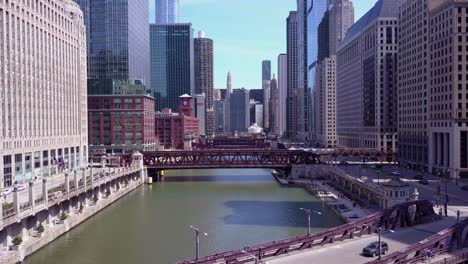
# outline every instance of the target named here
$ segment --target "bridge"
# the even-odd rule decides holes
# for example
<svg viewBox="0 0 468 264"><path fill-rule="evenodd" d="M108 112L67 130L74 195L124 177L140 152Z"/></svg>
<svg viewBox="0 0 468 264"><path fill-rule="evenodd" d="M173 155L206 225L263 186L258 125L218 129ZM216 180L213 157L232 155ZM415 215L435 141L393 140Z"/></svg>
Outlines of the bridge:
<svg viewBox="0 0 468 264"><path fill-rule="evenodd" d="M357 158L360 160L365 160L363 159L370 160L378 161L397 162L397 153L389 151L384 151L376 149L366 148L334 148L336 149L331 149L317 150L317 153L325 160L332 161L338 158Z"/></svg>
<svg viewBox="0 0 468 264"><path fill-rule="evenodd" d="M167 151L143 152L143 158L144 166L150 169L157 169L161 170L172 169L195 169L226 168L287 168L296 165L320 164L320 156L315 153L298 150L268 150L250 149L248 150L204 150L182 151ZM132 155L124 155L120 157L120 165L125 166L132 163Z"/></svg>
<svg viewBox="0 0 468 264"><path fill-rule="evenodd" d="M219 264L224 263L228 264L235 263L247 263L252 262L252 255L259 259L264 259L272 257L276 257L293 252L300 252L309 249L334 243L340 241L349 240L377 233L382 228L390 228L395 229L430 223L441 218L435 213L429 201L413 201L394 206L394 207L377 212L359 220L326 230L318 233L276 241L254 246L248 247L243 250L234 250L216 254L197 259L189 260L178 262L178 264Z"/></svg>
<svg viewBox="0 0 468 264"><path fill-rule="evenodd" d="M271 145L268 141L266 137L251 136L247 137L236 137L222 136L218 136L212 139L207 139L199 143L195 143L191 146L196 150L209 149L270 149Z"/></svg>

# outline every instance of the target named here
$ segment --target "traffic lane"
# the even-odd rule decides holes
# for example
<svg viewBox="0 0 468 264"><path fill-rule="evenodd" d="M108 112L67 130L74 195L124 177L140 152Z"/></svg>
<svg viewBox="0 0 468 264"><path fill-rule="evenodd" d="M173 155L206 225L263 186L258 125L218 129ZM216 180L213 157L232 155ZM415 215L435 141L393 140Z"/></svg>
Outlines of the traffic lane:
<svg viewBox="0 0 468 264"><path fill-rule="evenodd" d="M361 256L362 249L371 243L378 241L378 235L374 235L363 238L360 238L326 246L299 253L289 255L267 261L271 264L306 264L315 263L340 264L344 263L355 264L360 264L368 262L375 258ZM387 255L419 242L452 225L456 221L452 218L444 220L429 224L408 229L400 230L394 233L386 231L382 235L382 241L386 242L389 246L389 251Z"/></svg>

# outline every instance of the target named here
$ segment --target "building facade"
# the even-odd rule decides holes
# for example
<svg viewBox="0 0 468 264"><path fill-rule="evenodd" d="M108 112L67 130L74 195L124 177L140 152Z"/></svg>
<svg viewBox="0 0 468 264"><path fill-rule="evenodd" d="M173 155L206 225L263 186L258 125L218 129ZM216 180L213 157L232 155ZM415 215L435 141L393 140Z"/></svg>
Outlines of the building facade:
<svg viewBox="0 0 468 264"><path fill-rule="evenodd" d="M278 135L282 136L286 134L286 129L287 95L287 78L288 74L287 71L287 54L280 54L278 57L278 88L279 92L278 103L279 104L278 111Z"/></svg>
<svg viewBox="0 0 468 264"><path fill-rule="evenodd" d="M205 112L206 116L203 118L205 121L205 126L203 129L207 137L214 137L214 116L213 103L214 77L213 54L213 40L206 38L204 33L200 32L198 38L194 39L194 75L195 79L194 86L195 94L205 94L206 103L205 104L206 107Z"/></svg>
<svg viewBox="0 0 468 264"><path fill-rule="evenodd" d="M88 87L91 92L88 96L88 132L90 153L94 155L99 155L113 153L132 153L135 151L152 151L156 150L155 124L154 120L155 112L155 99L149 95L147 90L140 80L122 81L114 80L111 85L111 93L105 89L93 89L93 87ZM104 91L104 93L94 92L98 90Z"/></svg>
<svg viewBox="0 0 468 264"><path fill-rule="evenodd" d="M156 105L157 109L169 108L174 109L179 109L179 97L184 94L194 94L194 59L193 36L192 24L166 24L162 25L156 24L150 24L150 47L151 89L156 99Z"/></svg>
<svg viewBox="0 0 468 264"><path fill-rule="evenodd" d="M70 0L52 1L0 1L0 104L0 188L31 180L36 177L53 175L63 170L79 169L87 166L88 153L86 84L87 80L86 49L86 31L83 14L78 4Z"/></svg>
<svg viewBox="0 0 468 264"><path fill-rule="evenodd" d="M87 39L88 79L99 79L122 80L137 79L142 80L145 85L150 85L150 64L149 57L150 53L149 40L149 2L144 0L98 1L80 0L75 0L82 8L86 23Z"/></svg>
<svg viewBox="0 0 468 264"><path fill-rule="evenodd" d="M397 152L397 39L398 9L398 1L390 0L379 0L371 10L367 13L349 29L337 56L337 89L336 94L337 128L338 146L342 147L363 148L373 148L388 151Z"/></svg>
<svg viewBox="0 0 468 264"><path fill-rule="evenodd" d="M270 90L269 111L269 124L270 132L278 135L279 123L279 95L278 82L275 75L274 73L270 85Z"/></svg>
<svg viewBox="0 0 468 264"><path fill-rule="evenodd" d="M264 80L263 83L262 87L263 93L263 101L264 99L263 108L264 112L263 123L265 131L265 132L269 132L270 130L270 110L271 84L271 80Z"/></svg>
<svg viewBox="0 0 468 264"><path fill-rule="evenodd" d="M156 0L155 3L155 14L156 24L171 24L178 23L179 21L179 0Z"/></svg>
<svg viewBox="0 0 468 264"><path fill-rule="evenodd" d="M319 14L323 14L317 33L316 31L318 44L316 47L317 61L313 62L315 69L315 74L309 73L310 80L316 79L312 90L312 109L313 115L311 125L312 138L315 144L322 147L332 148L336 146L336 50L340 46L347 31L354 21L354 8L352 2L348 0L338 0L332 6L329 12L323 5L321 11L319 10ZM308 40L312 41L313 37ZM325 9L325 13L321 12ZM313 52L308 53L313 55Z"/></svg>
<svg viewBox="0 0 468 264"><path fill-rule="evenodd" d="M179 105L180 107L178 113L173 113L171 109L166 108L156 113L155 122L155 129L159 144L159 149L186 149L188 150L192 148L192 143L199 143L199 121L195 116L193 109L194 109L194 102L192 97L186 94L179 97Z"/></svg>
<svg viewBox="0 0 468 264"><path fill-rule="evenodd" d="M309 138L309 114L308 109L310 98L310 91L307 89L308 85L308 64L307 57L308 59L307 36L308 34L307 29L308 25L307 21L308 11L308 7L307 0L297 0L297 12L296 17L297 25L296 29L297 43L297 94L297 102L297 129L296 138L304 140Z"/></svg>
<svg viewBox="0 0 468 264"><path fill-rule="evenodd" d="M401 2L400 9L398 31L398 146L398 157L402 165L411 167L417 169L427 169L428 161L428 151L429 139L428 134L429 80L430 76L429 67L430 60L429 53L429 21L428 0L405 0Z"/></svg>
<svg viewBox="0 0 468 264"><path fill-rule="evenodd" d="M206 97L204 93L200 94L196 94L193 96L194 100L195 116L199 121L200 128L199 129L199 134L202 136L206 136L206 108Z"/></svg>
<svg viewBox="0 0 468 264"><path fill-rule="evenodd" d="M218 99L214 101L214 107L215 125L214 123L215 128L215 132L216 134L225 132L225 100L223 99Z"/></svg>
<svg viewBox="0 0 468 264"><path fill-rule="evenodd" d="M243 88L241 89L235 89L231 95L230 101L231 125L231 132L247 132L247 130L250 125L249 123L250 119L250 113L249 109L250 105L249 100L249 91Z"/></svg>
<svg viewBox="0 0 468 264"><path fill-rule="evenodd" d="M232 77L231 72L228 72L227 79L227 87L224 99L224 132L228 133L231 132L231 106L230 108L231 100L231 96L233 91L232 88Z"/></svg>
<svg viewBox="0 0 468 264"><path fill-rule="evenodd" d="M272 76L271 69L271 61L269 60L266 60L262 61L262 81L269 80L271 80L271 74Z"/></svg>
<svg viewBox="0 0 468 264"><path fill-rule="evenodd" d="M468 79L466 66L468 59L468 28L468 0L449 0L447 1L429 1L429 47L430 61L428 97L429 104L428 108L429 164L429 169L432 173L446 176L468 178Z"/></svg>
<svg viewBox="0 0 468 264"><path fill-rule="evenodd" d="M295 138L297 134L298 124L297 125L298 115L298 98L297 100L298 92L298 47L297 40L298 42L297 28L298 24L297 19L297 11L291 11L286 21L287 23L287 79L286 122L287 122L286 133L289 138Z"/></svg>

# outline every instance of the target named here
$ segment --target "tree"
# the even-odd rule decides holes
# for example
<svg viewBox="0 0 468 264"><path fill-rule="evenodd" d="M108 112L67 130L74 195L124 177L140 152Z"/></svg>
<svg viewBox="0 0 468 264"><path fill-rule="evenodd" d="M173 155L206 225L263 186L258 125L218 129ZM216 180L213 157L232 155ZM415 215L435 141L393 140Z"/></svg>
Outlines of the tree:
<svg viewBox="0 0 468 264"><path fill-rule="evenodd" d="M14 237L12 241L13 245L18 246L23 242L22 238L19 234L18 236Z"/></svg>
<svg viewBox="0 0 468 264"><path fill-rule="evenodd" d="M65 220L69 217L68 216L65 212L62 212L61 216L60 214L60 220L64 221Z"/></svg>
<svg viewBox="0 0 468 264"><path fill-rule="evenodd" d="M39 223L39 224L36 229L38 233L43 233L45 229L43 225L41 224L43 223Z"/></svg>

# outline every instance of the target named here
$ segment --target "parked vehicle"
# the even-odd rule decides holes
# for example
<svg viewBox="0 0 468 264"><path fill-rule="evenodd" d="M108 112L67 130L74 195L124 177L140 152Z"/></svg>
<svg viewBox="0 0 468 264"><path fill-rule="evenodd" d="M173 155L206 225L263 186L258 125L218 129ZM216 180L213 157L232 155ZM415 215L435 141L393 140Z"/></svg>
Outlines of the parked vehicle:
<svg viewBox="0 0 468 264"><path fill-rule="evenodd" d="M468 185L464 185L466 186L462 186L461 189L467 191L468 191Z"/></svg>
<svg viewBox="0 0 468 264"><path fill-rule="evenodd" d="M419 184L426 185L430 184L429 183L428 180L424 179L420 179L422 180L419 180Z"/></svg>
<svg viewBox="0 0 468 264"><path fill-rule="evenodd" d="M23 185L17 185L15 189L13 189L13 192L16 192L19 191L17 192L25 190L27 188Z"/></svg>
<svg viewBox="0 0 468 264"><path fill-rule="evenodd" d="M363 249L362 254L363 256L367 256L374 257L379 255L379 242L374 242L370 244ZM382 254L386 254L388 252L389 248L387 243L382 241L381 244L381 246Z"/></svg>
<svg viewBox="0 0 468 264"><path fill-rule="evenodd" d="M400 176L402 174L398 171L394 171L393 170L392 175L396 176Z"/></svg>
<svg viewBox="0 0 468 264"><path fill-rule="evenodd" d="M11 189L7 188L5 188L0 194L1 196L5 196L10 194L11 193Z"/></svg>
<svg viewBox="0 0 468 264"><path fill-rule="evenodd" d="M418 174L414 176L414 179L421 180L425 179L424 178L422 175Z"/></svg>

